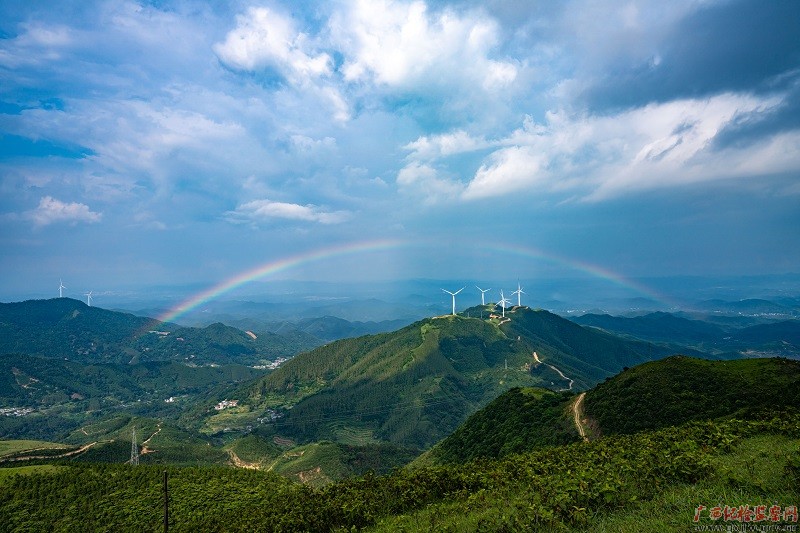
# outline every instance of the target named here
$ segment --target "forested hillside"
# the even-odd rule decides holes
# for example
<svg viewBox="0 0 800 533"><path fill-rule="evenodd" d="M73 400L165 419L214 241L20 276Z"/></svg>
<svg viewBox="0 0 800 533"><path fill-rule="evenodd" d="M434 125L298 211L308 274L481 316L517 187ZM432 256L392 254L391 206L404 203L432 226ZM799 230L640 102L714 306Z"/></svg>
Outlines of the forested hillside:
<svg viewBox="0 0 800 533"><path fill-rule="evenodd" d="M515 308L507 315L511 320L500 327L511 337L522 339L532 351L536 351L543 359L559 368L566 375L575 381L574 388L586 389L627 367L634 366L640 363L661 358L674 353L670 348L644 342L628 340L596 329L583 327L559 316L544 310L533 310L526 308Z"/></svg>
<svg viewBox="0 0 800 533"><path fill-rule="evenodd" d="M280 357L288 357L318 345L319 341L307 335L295 332L287 336L271 333L255 333L251 335L243 331L220 324L214 324L205 328L180 328L172 324L164 324L151 319L89 306L82 302L67 297L48 300L34 300L16 303L0 303L0 353L13 353L71 360L84 363L135 363L149 361L186 361L198 364L216 363L262 364Z"/></svg>
<svg viewBox="0 0 800 533"><path fill-rule="evenodd" d="M724 361L712 361L680 356L676 356L629 369L588 392L584 403L586 415L594 419L604 434L627 433L676 425L689 421L731 416L745 417L752 413L781 411L788 408L800 410L800 361L779 358Z"/></svg>
<svg viewBox="0 0 800 533"><path fill-rule="evenodd" d="M528 371L532 358L524 344L509 338L495 325L487 321L457 317L445 317L418 322L391 334L382 334L338 341L293 359L249 389L249 402L263 407L292 407L277 424L278 430L305 440L336 439L337 427L343 425L367 429L379 439L410 446L427 447L449 433L472 412L511 386L536 384L539 380Z"/></svg>
<svg viewBox="0 0 800 533"><path fill-rule="evenodd" d="M369 528L374 531L574 531L599 530L622 531L679 531L691 526L697 503L778 506L781 511L797 502L800 479L800 421L796 414L772 419L698 423L628 436L619 436L511 456L500 460L400 470L386 476L369 475L315 489L293 483L273 473L231 468L167 468L170 496L170 531L327 531ZM44 465L39 471L27 469L15 476L0 468L0 523L9 530L56 531L156 531L163 525L163 467L112 465ZM710 523L706 512L702 523Z"/></svg>
<svg viewBox="0 0 800 533"><path fill-rule="evenodd" d="M497 458L516 453L520 453L543 447L567 444L580 440L573 422L570 406L575 396L569 392L558 393L544 389L526 388L513 388L470 417L450 435L430 450L428 460L445 463L461 463L481 458Z"/></svg>
<svg viewBox="0 0 800 533"><path fill-rule="evenodd" d="M638 341L628 341L604 332L582 327L551 313L515 307L507 311L505 318L484 319L448 316L420 321L395 332L338 341L299 356L244 391L253 410L275 409L283 415L274 423L277 433L307 442L322 439L336 440L345 428L362 430L377 439L407 446L426 448L450 433L473 412L513 386L545 386L555 389L576 390L590 386L628 366L669 355L667 348ZM489 306L468 310L468 315L490 317Z"/></svg>

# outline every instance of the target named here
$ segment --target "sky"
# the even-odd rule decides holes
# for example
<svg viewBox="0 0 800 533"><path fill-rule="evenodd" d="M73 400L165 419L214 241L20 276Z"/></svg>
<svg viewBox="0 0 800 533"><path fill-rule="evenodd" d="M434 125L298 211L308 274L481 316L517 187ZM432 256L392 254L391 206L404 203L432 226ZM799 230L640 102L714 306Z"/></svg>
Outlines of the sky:
<svg viewBox="0 0 800 533"><path fill-rule="evenodd" d="M800 2L715 0L415 1L104 1L58 2L7 0L0 9L0 300L57 290L61 279L70 294L186 284L205 288L257 272L285 279L357 282L361 280L527 278L603 272L621 279L668 276L781 274L800 270Z"/></svg>

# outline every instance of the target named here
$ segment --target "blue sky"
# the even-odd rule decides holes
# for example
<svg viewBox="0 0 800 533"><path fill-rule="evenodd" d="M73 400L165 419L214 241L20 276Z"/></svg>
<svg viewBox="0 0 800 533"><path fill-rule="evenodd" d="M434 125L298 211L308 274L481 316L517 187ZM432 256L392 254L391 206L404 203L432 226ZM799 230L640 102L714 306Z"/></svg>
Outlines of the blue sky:
<svg viewBox="0 0 800 533"><path fill-rule="evenodd" d="M800 3L793 1L621 1L613 0L448 2L402 1L264 2L124 1L38 2L12 0L0 3L0 296L57 289L59 277L73 290L113 291L122 287L219 282L279 259L366 242L403 242L403 246L351 247L359 251L280 272L286 278L354 281L402 278L529 278L564 274L565 264L589 265L627 278L679 275L745 275L800 272ZM536 251L525 261L497 250L508 244Z"/></svg>

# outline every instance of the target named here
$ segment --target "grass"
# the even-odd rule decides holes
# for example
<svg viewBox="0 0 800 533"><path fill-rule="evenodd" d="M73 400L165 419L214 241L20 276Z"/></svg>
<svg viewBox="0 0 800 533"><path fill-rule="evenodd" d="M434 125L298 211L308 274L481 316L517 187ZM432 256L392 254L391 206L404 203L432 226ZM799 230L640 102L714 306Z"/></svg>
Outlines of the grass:
<svg viewBox="0 0 800 533"><path fill-rule="evenodd" d="M341 479L347 475L347 469L342 463L341 449L333 443L329 442L321 442L298 447L284 453L274 461L269 470L314 487L319 487L329 484L335 479Z"/></svg>
<svg viewBox="0 0 800 533"><path fill-rule="evenodd" d="M234 429L241 429L249 425L254 425L258 424L258 414L252 411L249 406L236 406L238 407L228 408L221 411L207 419L200 431L205 434L212 435L229 428Z"/></svg>
<svg viewBox="0 0 800 533"><path fill-rule="evenodd" d="M730 453L715 455L710 459L714 474L694 484L679 483L666 486L653 499L631 504L612 512L589 515L581 526L568 526L562 523L559 531L623 533L690 531L695 524L692 519L698 505L712 506L767 505L797 505L800 500L800 488L786 474L784 469L791 457L796 457L800 451L800 439L776 435L761 435L741 440ZM525 522L526 509L531 506L526 495L512 490L488 494L474 493L464 501L451 501L431 505L412 513L384 518L368 531L405 532L452 531L554 531L554 524L538 527ZM730 525L731 522L711 521L707 512L701 516L700 525Z"/></svg>
<svg viewBox="0 0 800 533"><path fill-rule="evenodd" d="M65 449L70 447L63 444L44 441L32 440L0 440L0 461L3 457L16 455L23 452L40 449Z"/></svg>
<svg viewBox="0 0 800 533"><path fill-rule="evenodd" d="M336 441L344 444L356 446L380 443L381 441L375 438L373 429L368 427L358 427L351 425L337 424L331 428Z"/></svg>
<svg viewBox="0 0 800 533"><path fill-rule="evenodd" d="M591 528L574 530L579 531L630 533L644 531L685 531L692 526L696 507L701 504L709 508L714 506L765 505L797 505L800 498L800 488L793 486L783 471L789 456L800 451L800 440L779 436L757 436L743 441L732 453L715 457L712 461L715 474L711 477L692 485L685 484L670 487L654 499L642 503L631 509L597 517L593 522ZM727 524L723 521L711 521L706 511L698 524Z"/></svg>
<svg viewBox="0 0 800 533"><path fill-rule="evenodd" d="M46 464L40 465L33 465L8 468L0 468L0 483L4 480L13 476L18 475L45 474L50 474L56 472L56 471L66 467Z"/></svg>

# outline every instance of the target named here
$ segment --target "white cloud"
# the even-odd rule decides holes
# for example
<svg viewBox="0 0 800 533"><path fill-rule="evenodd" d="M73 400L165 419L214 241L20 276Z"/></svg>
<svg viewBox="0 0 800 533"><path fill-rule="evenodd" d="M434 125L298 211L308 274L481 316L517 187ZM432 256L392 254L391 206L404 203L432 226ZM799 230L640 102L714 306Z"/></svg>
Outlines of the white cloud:
<svg viewBox="0 0 800 533"><path fill-rule="evenodd" d="M489 161L481 166L463 193L464 199L471 199L505 195L515 191L533 186L537 181L541 182L545 180L542 170L547 163L547 157L531 146L515 146L498 150L489 157Z"/></svg>
<svg viewBox="0 0 800 533"><path fill-rule="evenodd" d="M96 223L100 221L102 217L102 213L91 211L87 205L74 202L70 203L66 203L46 195L41 199L37 208L26 213L24 217L31 220L36 227L42 227L50 224L64 222L74 224L78 222Z"/></svg>
<svg viewBox="0 0 800 533"><path fill-rule="evenodd" d="M800 170L800 130L777 135L746 148L716 149L713 141L725 127L743 116L765 114L774 111L781 102L779 97L760 98L752 95L727 93L706 99L682 100L645 106L613 115L600 116L548 113L545 124L537 124L528 118L523 126L506 137L487 143L500 146L479 167L462 195L465 200L507 195L519 191L551 192L572 190L587 199L596 201L633 192L713 180L744 177ZM407 145L414 157L443 157L446 153L437 142L424 138Z"/></svg>
<svg viewBox="0 0 800 533"><path fill-rule="evenodd" d="M451 133L419 137L416 141L409 143L403 147L406 150L410 151L409 157L415 159L434 159L479 150L493 145L483 137L474 137L462 130L457 130Z"/></svg>
<svg viewBox="0 0 800 533"><path fill-rule="evenodd" d="M423 1L405 2L358 0L346 12L334 14L330 22L332 41L344 52L345 60L342 70L346 80L352 82L372 81L378 84L399 87L441 85L452 85L456 82L476 84L488 90L501 88L513 82L517 74L517 68L512 62L492 59L488 55L499 43L500 30L495 22L483 13L474 12L462 15L449 10L431 14Z"/></svg>
<svg viewBox="0 0 800 533"><path fill-rule="evenodd" d="M341 223L349 219L351 215L348 211L326 211L314 205L304 205L274 201L266 199L260 199L247 202L237 207L235 211L227 213L228 220L236 222L244 221L259 222L274 219L280 219L313 222L324 224L336 224Z"/></svg>
<svg viewBox="0 0 800 533"><path fill-rule="evenodd" d="M307 35L297 31L291 18L285 17L269 9L252 7L243 15L237 16L237 27L228 33L224 42L215 45L214 50L222 62L233 68L250 71L265 67L272 67L276 69L291 82L300 83L331 73L333 59L326 53L316 53Z"/></svg>
<svg viewBox="0 0 800 533"><path fill-rule="evenodd" d="M39 65L43 63L57 61L62 59L64 49L69 47L73 42L72 32L69 28L62 25L22 24L22 32L14 39L0 40L0 64L7 67L14 68L24 65Z"/></svg>
<svg viewBox="0 0 800 533"><path fill-rule="evenodd" d="M462 183L442 177L436 169L429 165L416 162L411 162L398 172L397 183L401 192L421 199L423 204L430 205L458 196L464 188Z"/></svg>

